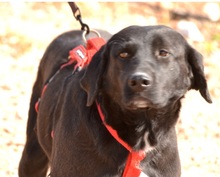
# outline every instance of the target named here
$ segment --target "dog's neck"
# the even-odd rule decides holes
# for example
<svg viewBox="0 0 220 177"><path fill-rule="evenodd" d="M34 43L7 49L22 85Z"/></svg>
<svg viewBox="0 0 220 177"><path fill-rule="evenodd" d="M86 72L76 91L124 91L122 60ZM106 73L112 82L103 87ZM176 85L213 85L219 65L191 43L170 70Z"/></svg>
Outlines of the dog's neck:
<svg viewBox="0 0 220 177"><path fill-rule="evenodd" d="M180 100L176 101L176 102L165 107L160 109L155 109L151 108L138 110L135 111L122 109L118 104L114 102L107 96L101 96L99 100L102 104L101 103L101 107L105 116L105 122L109 125L116 130L120 138L121 138L126 142L135 150L142 150L147 148L149 151L152 147L156 146L161 134L167 133L175 124L178 118L181 105Z"/></svg>

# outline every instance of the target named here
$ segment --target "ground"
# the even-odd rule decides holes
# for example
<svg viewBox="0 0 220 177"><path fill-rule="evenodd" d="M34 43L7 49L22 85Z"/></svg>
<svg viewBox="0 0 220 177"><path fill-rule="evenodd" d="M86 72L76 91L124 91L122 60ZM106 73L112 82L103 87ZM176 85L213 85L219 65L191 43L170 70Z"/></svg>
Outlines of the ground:
<svg viewBox="0 0 220 177"><path fill-rule="evenodd" d="M52 39L61 33L73 29L80 29L80 25L75 20L67 3L26 3L13 2L9 3L0 3L0 99L0 155L1 159L0 164L0 176L5 177L16 177L18 165L21 154L25 141L25 133L29 100L32 88L36 75L38 65L46 47ZM205 71L208 82L210 92L213 100L213 104L208 104L200 95L198 91L189 91L183 101L182 109L179 120L176 127L178 134L178 142L182 166L182 177L196 176L203 177L217 177L220 173L220 155L219 151L220 147L220 68L219 60L220 54L220 34L219 36L220 26L219 22L204 21L193 18L189 18L189 20L196 24L203 35L205 40L201 42L194 42L188 39L193 46L204 55ZM114 33L123 28L130 25L149 25L164 24L171 27L176 28L178 21L171 19L169 14L172 9L194 14L204 15L203 10L204 3L110 3L82 2L78 4L81 9L84 22L88 23L93 28L101 28Z"/></svg>

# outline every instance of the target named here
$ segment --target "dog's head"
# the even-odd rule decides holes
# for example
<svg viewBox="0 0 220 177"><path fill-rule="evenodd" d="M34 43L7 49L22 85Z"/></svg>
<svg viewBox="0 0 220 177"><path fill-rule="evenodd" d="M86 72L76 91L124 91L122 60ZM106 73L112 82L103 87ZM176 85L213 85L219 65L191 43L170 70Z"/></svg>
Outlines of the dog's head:
<svg viewBox="0 0 220 177"><path fill-rule="evenodd" d="M87 93L88 97L87 102L87 106L91 106L98 94L98 93L103 92L113 99L118 104L125 109L135 110L135 109L151 107L156 108L161 108L173 101L180 99L190 89L194 89L199 90L203 98L210 103L212 102L209 94L206 81L203 70L202 57L196 50L192 48L180 34L170 28L163 26L150 26L146 27L134 26L126 28L114 35L112 37L94 56L91 62L87 68L81 82L81 86Z"/></svg>

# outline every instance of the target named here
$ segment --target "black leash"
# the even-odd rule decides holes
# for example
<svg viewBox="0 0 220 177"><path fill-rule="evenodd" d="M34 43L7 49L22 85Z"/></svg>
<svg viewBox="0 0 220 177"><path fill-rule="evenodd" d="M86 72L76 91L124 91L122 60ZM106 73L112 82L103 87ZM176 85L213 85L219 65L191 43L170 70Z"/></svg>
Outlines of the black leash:
<svg viewBox="0 0 220 177"><path fill-rule="evenodd" d="M75 2L68 2L69 6L70 6L73 13L73 15L78 22L79 20L79 22L81 26L81 30L86 31L86 34L89 34L90 33L90 29L88 25L84 23L83 23L80 9L78 7Z"/></svg>

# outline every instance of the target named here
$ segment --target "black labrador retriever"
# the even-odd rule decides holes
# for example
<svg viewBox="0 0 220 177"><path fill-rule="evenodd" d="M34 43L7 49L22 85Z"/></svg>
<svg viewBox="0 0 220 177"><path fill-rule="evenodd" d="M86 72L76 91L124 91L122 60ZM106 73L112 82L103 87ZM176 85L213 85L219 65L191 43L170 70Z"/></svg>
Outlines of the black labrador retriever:
<svg viewBox="0 0 220 177"><path fill-rule="evenodd" d="M181 173L175 128L181 106L181 100L186 92L191 89L198 90L207 102L212 103L203 70L202 55L193 49L179 33L166 26L132 26L124 29L111 37L108 41L94 56L90 64L80 72L72 74L73 66L65 67L50 83L41 100L38 115L35 110L34 106L41 94L43 86L58 69L62 63L66 62L71 49L80 44L84 44L81 31L73 31L65 33L56 38L48 47L40 64L37 79L34 86L30 104L29 117L27 127L27 139L19 167L19 177L45 177L49 166L50 168L50 177L118 177L122 175L129 152L113 138L104 125L97 110L96 101L100 104L104 114L106 123L116 130L120 138L132 147L135 151L144 150L147 155L141 162L140 168L148 177L179 177ZM54 138L51 137L51 131L54 131Z"/></svg>

